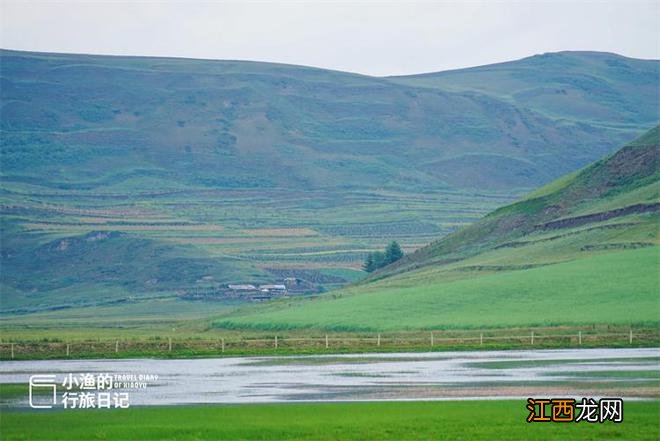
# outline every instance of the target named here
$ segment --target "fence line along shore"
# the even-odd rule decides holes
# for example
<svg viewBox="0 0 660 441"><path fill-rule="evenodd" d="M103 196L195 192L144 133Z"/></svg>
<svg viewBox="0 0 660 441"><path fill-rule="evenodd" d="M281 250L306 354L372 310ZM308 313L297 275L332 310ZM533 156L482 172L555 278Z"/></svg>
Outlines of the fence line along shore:
<svg viewBox="0 0 660 441"><path fill-rule="evenodd" d="M102 338L91 340L71 340L47 339L36 340L4 339L0 342L0 360L88 358L120 358L145 356L160 357L214 356L312 354L356 352L429 351L480 349L525 349L599 347L647 347L660 346L660 328L628 328L601 332L597 330L573 330L562 332L555 330L540 329L516 330L509 333L501 330L400 332L346 333L329 333L310 335L288 335L284 333L255 336L236 336L198 337L154 336L146 338Z"/></svg>

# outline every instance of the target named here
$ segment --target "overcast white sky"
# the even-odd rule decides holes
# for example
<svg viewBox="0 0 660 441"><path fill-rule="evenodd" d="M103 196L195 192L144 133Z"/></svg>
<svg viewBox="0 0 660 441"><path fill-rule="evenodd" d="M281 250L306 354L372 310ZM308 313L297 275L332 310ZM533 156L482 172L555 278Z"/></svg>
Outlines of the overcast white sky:
<svg viewBox="0 0 660 441"><path fill-rule="evenodd" d="M417 73L478 65L520 58L538 53L563 50L587 50L608 51L639 58L660 58L660 1L539 1L387 2L365 1L306 2L146 1L54 1L0 0L0 46L9 49L57 52L162 56L269 61L306 65L376 75Z"/></svg>

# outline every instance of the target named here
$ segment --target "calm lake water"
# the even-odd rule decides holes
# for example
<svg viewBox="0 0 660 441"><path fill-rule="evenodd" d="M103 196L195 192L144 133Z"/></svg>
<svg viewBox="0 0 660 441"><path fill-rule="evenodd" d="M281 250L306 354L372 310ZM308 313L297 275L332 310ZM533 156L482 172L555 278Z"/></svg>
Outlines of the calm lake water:
<svg viewBox="0 0 660 441"><path fill-rule="evenodd" d="M660 349L608 349L407 353L333 355L321 356L257 357L166 360L156 359L20 361L0 362L0 383L27 383L30 376L36 374L55 374L59 384L70 374L99 373L158 376L143 389L130 390L130 405L172 405L177 404L357 400L476 399L503 397L525 398L529 396L594 396L657 397L660 393ZM26 397L3 404L13 406L26 406Z"/></svg>

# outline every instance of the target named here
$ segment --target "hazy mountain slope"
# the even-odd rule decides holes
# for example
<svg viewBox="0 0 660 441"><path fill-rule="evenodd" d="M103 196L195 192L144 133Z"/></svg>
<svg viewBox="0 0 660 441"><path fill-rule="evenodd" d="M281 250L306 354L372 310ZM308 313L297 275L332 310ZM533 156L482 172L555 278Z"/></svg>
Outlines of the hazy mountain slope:
<svg viewBox="0 0 660 441"><path fill-rule="evenodd" d="M213 187L356 188L442 188L446 186L508 189L535 186L583 165L608 152L618 144L633 137L633 130L613 129L610 124L628 118L625 108L615 105L592 125L553 120L504 100L472 92L459 93L402 85L383 79L305 67L247 62L47 54L1 51L2 80L3 180L37 183L64 188L98 188L136 177L151 177L151 186L200 185ZM648 108L655 100L651 94L638 94L629 98L640 108ZM649 81L647 69L629 70L633 82ZM530 75L530 81L542 88L546 64ZM648 117L635 120L636 126L650 123ZM569 106L561 117L572 114Z"/></svg>
<svg viewBox="0 0 660 441"><path fill-rule="evenodd" d="M390 78L403 84L436 88L463 92L476 91L489 94L554 117L605 124L613 126L638 126L656 122L660 114L659 84L660 66L657 60L638 60L609 53L589 52L561 52L542 54L514 61L485 66L434 73Z"/></svg>
<svg viewBox="0 0 660 441"><path fill-rule="evenodd" d="M656 128L612 155L576 173L553 182L521 201L495 211L476 223L438 241L377 272L367 281L314 302L272 305L268 309L249 311L220 320L217 325L223 327L251 326L263 328L316 327L340 329L391 329L611 323L626 324L655 323L660 312L657 296L659 263L658 230L660 202L660 176L658 161L660 127Z"/></svg>

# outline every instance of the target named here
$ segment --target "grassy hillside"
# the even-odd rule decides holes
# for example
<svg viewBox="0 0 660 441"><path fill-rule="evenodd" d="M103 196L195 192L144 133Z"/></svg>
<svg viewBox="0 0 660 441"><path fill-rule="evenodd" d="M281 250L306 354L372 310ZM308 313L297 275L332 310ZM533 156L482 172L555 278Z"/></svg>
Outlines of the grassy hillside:
<svg viewBox="0 0 660 441"><path fill-rule="evenodd" d="M425 247L376 273L367 281L319 300L275 305L222 318L216 324L221 327L289 328L312 327L335 329L424 329L579 324L657 324L660 316L658 265L660 261L658 243L659 173L657 164L660 128L656 128L612 155L580 171L541 188L522 201L496 210L478 222Z"/></svg>
<svg viewBox="0 0 660 441"><path fill-rule="evenodd" d="M28 53L2 50L0 54L0 103L1 153L0 182L1 296L3 313L119 302L148 302L154 297L173 296L175 291L208 276L220 283L273 280L287 274L315 280L330 289L361 277L360 265L365 255L396 238L408 253L475 220L527 190L605 154L651 125L645 113L628 122L627 108L618 104L592 121L577 120L570 109L552 115L489 92L460 91L306 67L250 62ZM649 78L647 62L635 61L629 69L628 83L658 85L657 77ZM653 94L635 93L615 81L612 87L646 110L655 100ZM543 85L549 62L527 72ZM616 77L619 68L613 64L598 71L608 81ZM584 55L585 69L603 54ZM97 243L86 239L102 233L111 238ZM587 82L582 85L585 101L592 96ZM65 251L57 248L67 243L75 245Z"/></svg>
<svg viewBox="0 0 660 441"><path fill-rule="evenodd" d="M378 277L387 276L399 272L451 260L457 260L490 250L547 244L577 230L581 235L599 229L619 229L625 231L641 231L640 241L646 232L647 226L652 228L658 203L660 170L658 166L658 147L660 143L660 125L613 154L580 171L559 179L535 191L521 201L494 211L478 222L454 234L430 244L384 271Z"/></svg>
<svg viewBox="0 0 660 441"><path fill-rule="evenodd" d="M608 103L608 111L594 121L576 123L571 106L560 106L553 119L528 109L527 100L520 105L490 94L425 88L384 79L304 67L250 62L49 54L2 51L1 121L3 133L3 180L66 189L102 189L119 186L137 189L181 189L191 185L215 188L360 189L401 189L488 188L508 189L535 186L592 161L655 122L656 96L648 91L658 87L658 62L632 60L624 82L609 82L620 79L621 60L602 69L600 78L574 80L585 101L601 99L591 91L605 81L618 97L632 89L621 84L639 84L640 92L627 96L632 106L645 112L631 116L618 100ZM538 88L546 84L549 65L553 71L564 71L564 57L557 56L529 68L529 59L512 63L527 72L527 81ZM583 71L604 55L595 53L575 61ZM474 182L470 176L482 176L482 182Z"/></svg>
<svg viewBox="0 0 660 441"><path fill-rule="evenodd" d="M658 101L640 99L641 96L658 96L657 78L660 72L657 60L640 60L607 53L571 51L537 55L520 60L485 66L441 72L389 78L396 83L462 92L473 91L489 94L550 116L569 118L585 122L606 121L613 126L637 125L643 122L652 124L656 122L659 109Z"/></svg>

